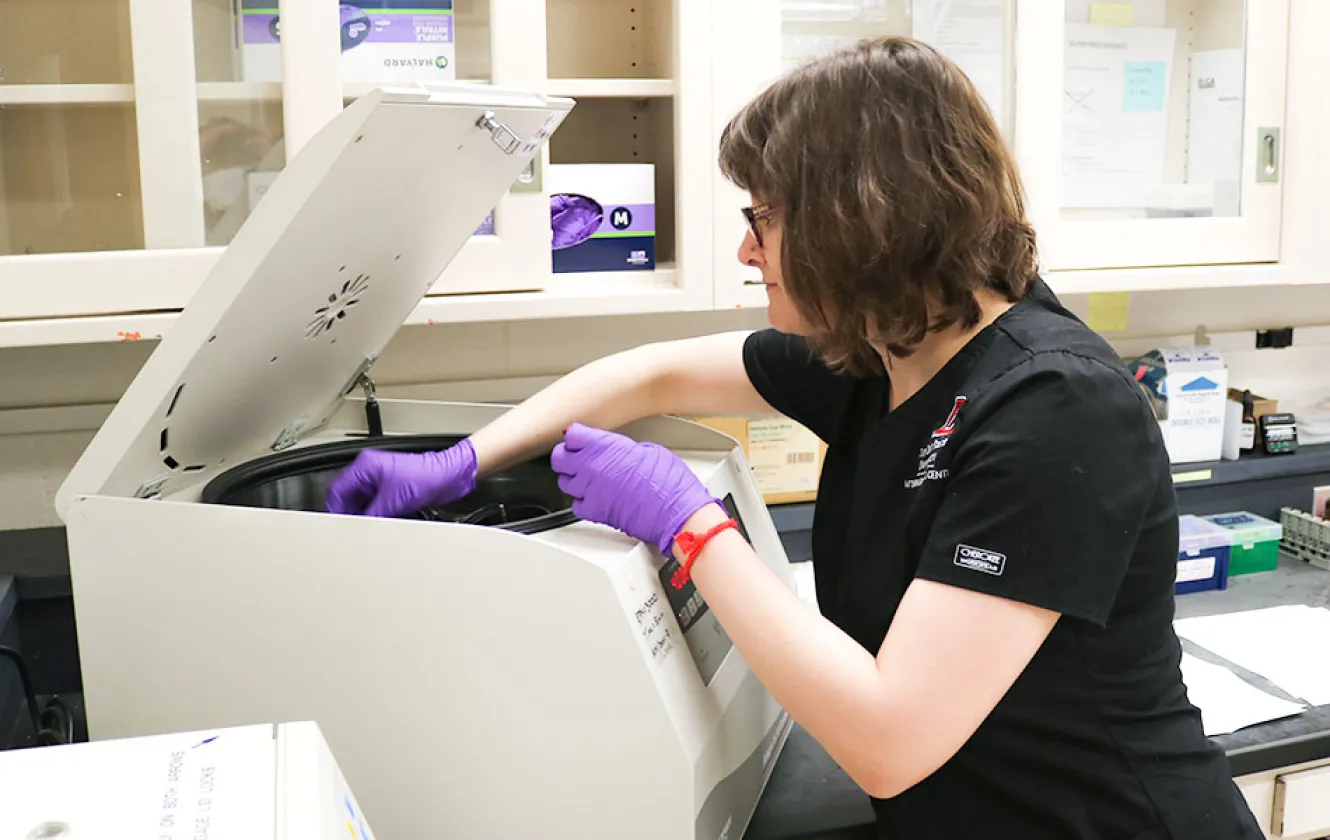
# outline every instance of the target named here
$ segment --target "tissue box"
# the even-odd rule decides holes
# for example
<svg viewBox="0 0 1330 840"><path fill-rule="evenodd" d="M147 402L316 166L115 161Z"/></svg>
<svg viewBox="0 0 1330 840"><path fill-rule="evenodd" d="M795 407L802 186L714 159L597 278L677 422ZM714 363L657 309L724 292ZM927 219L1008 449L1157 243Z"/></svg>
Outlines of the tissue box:
<svg viewBox="0 0 1330 840"><path fill-rule="evenodd" d="M547 168L545 180L551 199L553 273L653 270L655 266L655 245L654 165L650 164L554 164Z"/></svg>
<svg viewBox="0 0 1330 840"><path fill-rule="evenodd" d="M1208 347L1174 347L1158 349L1138 359L1129 366L1150 400L1163 432L1170 461L1176 463L1218 460L1222 456L1227 380L1227 370L1219 353Z"/></svg>
<svg viewBox="0 0 1330 840"><path fill-rule="evenodd" d="M339 3L335 0L308 0L312 2L338 3L340 15L341 70L343 82L383 83L421 81L450 81L455 79L455 56L453 0L359 0ZM275 0L240 0L242 16L242 51L244 80L252 82L274 82L282 80L282 61L279 20Z"/></svg>

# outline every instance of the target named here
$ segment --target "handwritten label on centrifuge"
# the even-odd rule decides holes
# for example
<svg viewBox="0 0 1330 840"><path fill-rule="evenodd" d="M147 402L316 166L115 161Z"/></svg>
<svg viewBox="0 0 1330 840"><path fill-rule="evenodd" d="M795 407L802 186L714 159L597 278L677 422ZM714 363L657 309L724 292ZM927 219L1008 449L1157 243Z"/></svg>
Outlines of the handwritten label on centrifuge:
<svg viewBox="0 0 1330 840"><path fill-rule="evenodd" d="M661 662L674 649L674 639L668 621L668 605L658 592L652 592L636 609L634 615L639 631L654 662Z"/></svg>

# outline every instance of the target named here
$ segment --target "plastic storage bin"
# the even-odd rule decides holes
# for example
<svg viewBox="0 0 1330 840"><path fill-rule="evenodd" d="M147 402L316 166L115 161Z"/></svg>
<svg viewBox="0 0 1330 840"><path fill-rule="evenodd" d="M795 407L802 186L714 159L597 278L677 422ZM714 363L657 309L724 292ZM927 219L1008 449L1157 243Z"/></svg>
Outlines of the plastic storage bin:
<svg viewBox="0 0 1330 840"><path fill-rule="evenodd" d="M1207 521L1227 529L1232 541L1228 566L1228 577L1258 572L1273 571L1277 566L1283 529L1280 523L1243 511L1201 517Z"/></svg>
<svg viewBox="0 0 1330 840"><path fill-rule="evenodd" d="M1175 594L1181 594L1227 588L1229 560L1232 541L1230 533L1226 528L1194 515L1181 515L1179 519L1179 548Z"/></svg>

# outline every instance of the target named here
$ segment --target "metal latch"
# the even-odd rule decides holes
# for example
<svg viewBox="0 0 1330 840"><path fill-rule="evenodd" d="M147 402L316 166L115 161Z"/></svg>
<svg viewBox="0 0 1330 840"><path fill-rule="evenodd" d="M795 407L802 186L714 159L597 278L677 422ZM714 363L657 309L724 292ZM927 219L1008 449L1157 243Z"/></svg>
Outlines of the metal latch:
<svg viewBox="0 0 1330 840"><path fill-rule="evenodd" d="M486 111L477 121L476 125L489 132L492 140L504 153L510 155L516 153L522 145L521 140L512 129L498 121L493 111Z"/></svg>

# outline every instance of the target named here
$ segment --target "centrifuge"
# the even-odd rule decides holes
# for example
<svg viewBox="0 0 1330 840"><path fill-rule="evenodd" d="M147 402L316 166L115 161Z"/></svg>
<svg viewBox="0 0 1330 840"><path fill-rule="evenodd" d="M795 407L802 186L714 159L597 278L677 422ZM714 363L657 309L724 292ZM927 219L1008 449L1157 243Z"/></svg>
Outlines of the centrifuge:
<svg viewBox="0 0 1330 840"><path fill-rule="evenodd" d="M364 447L422 451L448 446L502 414L503 406L382 399L372 389L372 363L493 206L536 157L573 102L480 85L377 89L339 114L291 160L116 406L58 492L57 509L66 524L89 730L96 740L288 719L317 721L378 834L393 840L437 838L737 838L742 835L790 726L696 590L671 584L675 563L651 546L573 515L544 454L485 478L468 498L397 520L324 514L326 484ZM725 504L762 560L793 589L786 557L740 448L733 439L683 419L655 417L628 426L624 433L672 448Z"/></svg>
<svg viewBox="0 0 1330 840"><path fill-rule="evenodd" d="M375 840L369 825L316 723L305 721L186 732L0 752L0 784L4 805L0 810L0 837L15 840L111 840L115 838L155 838L159 840L349 840Z"/></svg>

